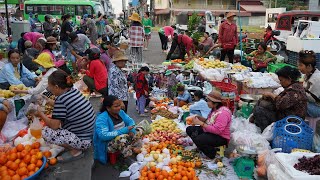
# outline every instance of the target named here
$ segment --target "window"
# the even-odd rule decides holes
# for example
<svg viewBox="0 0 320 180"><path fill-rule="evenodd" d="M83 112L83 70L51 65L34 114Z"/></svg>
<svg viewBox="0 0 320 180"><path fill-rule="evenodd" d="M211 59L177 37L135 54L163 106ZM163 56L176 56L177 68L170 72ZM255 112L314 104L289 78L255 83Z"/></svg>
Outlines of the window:
<svg viewBox="0 0 320 180"><path fill-rule="evenodd" d="M70 14L73 18L75 15L75 6L73 5L65 5L67 6L63 6L64 10L64 12Z"/></svg>
<svg viewBox="0 0 320 180"><path fill-rule="evenodd" d="M26 5L26 14L29 14L30 12L33 13L33 6L31 5Z"/></svg>
<svg viewBox="0 0 320 180"><path fill-rule="evenodd" d="M50 5L49 8L48 14L55 15L59 15L64 14L63 10L63 6L61 5Z"/></svg>
<svg viewBox="0 0 320 180"><path fill-rule="evenodd" d="M92 15L93 13L93 8L91 6L79 5L77 7L76 5L77 11L77 15L79 16L83 16L85 14Z"/></svg>
<svg viewBox="0 0 320 180"><path fill-rule="evenodd" d="M283 16L279 19L278 23L278 27L276 28L283 29L289 29L291 28L290 17L291 16Z"/></svg>
<svg viewBox="0 0 320 180"><path fill-rule="evenodd" d="M268 23L275 23L278 15L280 13L272 13L268 14Z"/></svg>

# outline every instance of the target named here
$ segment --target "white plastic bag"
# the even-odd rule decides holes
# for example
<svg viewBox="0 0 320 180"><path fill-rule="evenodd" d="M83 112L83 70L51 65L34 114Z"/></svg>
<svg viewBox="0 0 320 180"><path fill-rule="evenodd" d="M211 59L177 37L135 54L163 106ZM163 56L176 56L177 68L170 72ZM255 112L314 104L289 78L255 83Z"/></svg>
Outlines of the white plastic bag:
<svg viewBox="0 0 320 180"><path fill-rule="evenodd" d="M271 124L265 128L263 132L262 131L262 135L266 140L271 141L272 141L273 137L274 123Z"/></svg>
<svg viewBox="0 0 320 180"><path fill-rule="evenodd" d="M320 138L319 134L315 133L314 137L313 138L313 146L314 152L320 153Z"/></svg>
<svg viewBox="0 0 320 180"><path fill-rule="evenodd" d="M137 172L130 176L130 180L134 180L139 179L140 175L140 173L138 170Z"/></svg>
<svg viewBox="0 0 320 180"><path fill-rule="evenodd" d="M130 165L128 169L129 169L129 171L133 174L137 172L138 170L139 172L140 165L138 163L134 163Z"/></svg>
<svg viewBox="0 0 320 180"><path fill-rule="evenodd" d="M4 125L1 132L3 134L7 141L11 141L16 137L20 130L28 128L27 127L28 119L25 117L19 120L9 121L7 120Z"/></svg>
<svg viewBox="0 0 320 180"><path fill-rule="evenodd" d="M119 176L120 178L123 177L128 177L132 174L131 173L130 171L124 171L122 172L121 172Z"/></svg>
<svg viewBox="0 0 320 180"><path fill-rule="evenodd" d="M138 156L136 157L138 162L143 162L144 158L144 155L140 153L141 154L136 155Z"/></svg>

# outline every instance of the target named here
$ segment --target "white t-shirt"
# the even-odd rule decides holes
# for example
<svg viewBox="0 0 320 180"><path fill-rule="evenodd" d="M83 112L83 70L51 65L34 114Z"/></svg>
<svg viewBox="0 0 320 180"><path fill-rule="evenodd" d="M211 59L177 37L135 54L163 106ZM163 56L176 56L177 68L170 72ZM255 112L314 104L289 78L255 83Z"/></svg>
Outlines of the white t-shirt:
<svg viewBox="0 0 320 180"><path fill-rule="evenodd" d="M184 77L182 73L178 74L180 75L177 75L176 79L180 82L183 83Z"/></svg>

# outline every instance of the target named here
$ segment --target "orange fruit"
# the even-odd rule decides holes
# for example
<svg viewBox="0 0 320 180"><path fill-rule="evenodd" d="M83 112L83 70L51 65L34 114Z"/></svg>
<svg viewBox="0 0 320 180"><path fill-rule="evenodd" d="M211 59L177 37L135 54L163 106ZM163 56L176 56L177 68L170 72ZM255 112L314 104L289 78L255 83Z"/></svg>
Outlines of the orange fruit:
<svg viewBox="0 0 320 180"><path fill-rule="evenodd" d="M37 160L36 164L37 165L35 166L40 168L43 164L44 163L40 160Z"/></svg>
<svg viewBox="0 0 320 180"><path fill-rule="evenodd" d="M31 156L30 155L26 155L23 160L26 164L29 164L31 160Z"/></svg>
<svg viewBox="0 0 320 180"><path fill-rule="evenodd" d="M57 159L55 158L51 158L49 161L50 166L51 165L55 165L57 163Z"/></svg>
<svg viewBox="0 0 320 180"><path fill-rule="evenodd" d="M10 169L8 171L8 175L12 177L12 176L16 174L15 171L14 171Z"/></svg>
<svg viewBox="0 0 320 180"><path fill-rule="evenodd" d="M172 177L176 174L172 171L169 172L169 177Z"/></svg>
<svg viewBox="0 0 320 180"><path fill-rule="evenodd" d="M32 164L36 164L38 160L34 154L33 156L31 156L30 164L31 163Z"/></svg>
<svg viewBox="0 0 320 180"><path fill-rule="evenodd" d="M192 179L193 178L191 173L189 172L187 172L187 177L188 179Z"/></svg>
<svg viewBox="0 0 320 180"><path fill-rule="evenodd" d="M9 167L9 169L14 170L12 171L16 171L18 168L19 167L17 163L13 162Z"/></svg>
<svg viewBox="0 0 320 180"><path fill-rule="evenodd" d="M17 158L17 154L15 153L11 153L8 158L10 161L15 161Z"/></svg>
<svg viewBox="0 0 320 180"><path fill-rule="evenodd" d="M13 180L21 180L21 177L17 174L16 174L10 178Z"/></svg>
<svg viewBox="0 0 320 180"><path fill-rule="evenodd" d="M46 161L45 168L46 170L49 166L49 165Z"/></svg>
<svg viewBox="0 0 320 180"><path fill-rule="evenodd" d="M148 174L148 179L155 179L155 174L151 172L149 173Z"/></svg>
<svg viewBox="0 0 320 180"><path fill-rule="evenodd" d="M23 158L29 153L25 150L22 150L21 153L21 158Z"/></svg>
<svg viewBox="0 0 320 180"><path fill-rule="evenodd" d="M39 149L41 145L39 142L36 142L32 144L32 148L35 149Z"/></svg>
<svg viewBox="0 0 320 180"><path fill-rule="evenodd" d="M32 150L28 153L31 155L35 155L37 152L36 153L35 149L30 149Z"/></svg>
<svg viewBox="0 0 320 180"><path fill-rule="evenodd" d="M17 159L21 159L21 152L17 152Z"/></svg>
<svg viewBox="0 0 320 180"><path fill-rule="evenodd" d="M0 172L7 170L7 167L5 166L1 166L0 168Z"/></svg>
<svg viewBox="0 0 320 180"><path fill-rule="evenodd" d="M146 171L144 172L148 171L148 167L146 166L144 166L141 170L142 171Z"/></svg>
<svg viewBox="0 0 320 180"><path fill-rule="evenodd" d="M0 178L3 180L11 180L11 177L8 175L6 175Z"/></svg>
<svg viewBox="0 0 320 180"><path fill-rule="evenodd" d="M202 163L201 161L196 161L195 166L196 167L198 168L201 167Z"/></svg>
<svg viewBox="0 0 320 180"><path fill-rule="evenodd" d="M18 152L16 148L12 148L10 151L11 155L13 153L17 153Z"/></svg>
<svg viewBox="0 0 320 180"><path fill-rule="evenodd" d="M173 168L172 170L175 174L176 172L177 174L178 170L177 168Z"/></svg>
<svg viewBox="0 0 320 180"><path fill-rule="evenodd" d="M163 175L159 175L157 178L157 180L163 180L164 178L164 176Z"/></svg>
<svg viewBox="0 0 320 180"><path fill-rule="evenodd" d="M29 175L24 175L20 177L22 178L21 179L23 180L29 177L27 176Z"/></svg>
<svg viewBox="0 0 320 180"><path fill-rule="evenodd" d="M37 167L35 168L35 172L36 172L41 168Z"/></svg>
<svg viewBox="0 0 320 180"><path fill-rule="evenodd" d="M21 163L21 159L15 159L17 160L13 161L19 165Z"/></svg>
<svg viewBox="0 0 320 180"><path fill-rule="evenodd" d="M17 174L19 174L21 176L29 174L28 173L28 171L26 167L23 167L17 170Z"/></svg>
<svg viewBox="0 0 320 180"><path fill-rule="evenodd" d="M27 164L26 163L22 161L21 163L20 161L19 168L26 167L27 167Z"/></svg>
<svg viewBox="0 0 320 180"><path fill-rule="evenodd" d="M141 175L143 177L147 177L147 172L142 172Z"/></svg>
<svg viewBox="0 0 320 180"><path fill-rule="evenodd" d="M40 160L42 159L43 155L43 153L41 152L37 152L36 154L36 158Z"/></svg>
<svg viewBox="0 0 320 180"><path fill-rule="evenodd" d="M188 177L187 176L183 176L181 180L188 180Z"/></svg>
<svg viewBox="0 0 320 180"><path fill-rule="evenodd" d="M28 171L30 172L31 171L35 171L36 165L34 164L29 164L27 167Z"/></svg>
<svg viewBox="0 0 320 180"><path fill-rule="evenodd" d="M24 150L24 145L20 144L19 143L16 147L17 151L20 152Z"/></svg>
<svg viewBox="0 0 320 180"><path fill-rule="evenodd" d="M170 175L169 174L167 171L163 170L162 169L161 173L165 179L166 178Z"/></svg>
<svg viewBox="0 0 320 180"><path fill-rule="evenodd" d="M44 153L43 151L43 155L47 158L50 158L52 155L53 154L49 151L45 151Z"/></svg>
<svg viewBox="0 0 320 180"><path fill-rule="evenodd" d="M156 170L156 167L154 166L149 169L153 172L157 171Z"/></svg>
<svg viewBox="0 0 320 180"><path fill-rule="evenodd" d="M31 145L26 145L25 148L26 151L29 152L30 152L32 148Z"/></svg>
<svg viewBox="0 0 320 180"><path fill-rule="evenodd" d="M182 170L183 171L180 171L181 176L186 176L187 174L187 172Z"/></svg>
<svg viewBox="0 0 320 180"><path fill-rule="evenodd" d="M6 155L1 155L0 158L0 165L2 165L6 164L8 160Z"/></svg>
<svg viewBox="0 0 320 180"><path fill-rule="evenodd" d="M178 173L179 174L175 174L174 179L177 180L181 180L182 178L180 174Z"/></svg>
<svg viewBox="0 0 320 180"><path fill-rule="evenodd" d="M30 176L34 174L36 172L34 171L29 171L28 174L28 176Z"/></svg>

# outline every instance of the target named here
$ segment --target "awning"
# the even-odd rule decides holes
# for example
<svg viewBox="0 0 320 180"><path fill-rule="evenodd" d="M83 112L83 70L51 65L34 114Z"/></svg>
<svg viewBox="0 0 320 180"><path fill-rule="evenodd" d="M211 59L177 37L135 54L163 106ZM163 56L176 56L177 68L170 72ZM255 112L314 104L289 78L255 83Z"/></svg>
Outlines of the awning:
<svg viewBox="0 0 320 180"><path fill-rule="evenodd" d="M262 5L241 5L240 3L240 8L248 12L257 13L264 13L266 12L266 8Z"/></svg>
<svg viewBox="0 0 320 180"><path fill-rule="evenodd" d="M168 8L166 9L155 9L155 13L156 15L165 14L169 14L170 13L170 9Z"/></svg>

